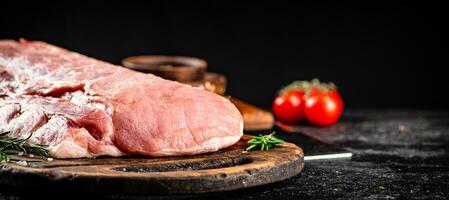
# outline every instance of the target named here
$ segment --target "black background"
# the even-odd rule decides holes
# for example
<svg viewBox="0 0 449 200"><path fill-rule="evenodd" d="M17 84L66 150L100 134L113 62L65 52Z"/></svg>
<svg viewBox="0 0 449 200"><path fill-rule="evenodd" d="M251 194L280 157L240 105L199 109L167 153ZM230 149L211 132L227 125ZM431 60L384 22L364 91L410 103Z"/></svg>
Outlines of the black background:
<svg viewBox="0 0 449 200"><path fill-rule="evenodd" d="M446 6L428 3L424 4L394 3L377 4L371 1L360 4L327 4L313 3L301 4L277 1L252 3L235 1L119 1L115 0L86 2L72 0L63 2L21 1L2 2L0 6L0 38L42 40L97 58L117 64L126 56L141 54L173 54L195 56L208 60L211 71L223 73L229 77L228 93L263 107L269 107L277 89L295 79L310 79L317 77L325 81L334 81L338 86L348 108L438 108L447 109L449 79L446 71L448 50L446 29L448 21Z"/></svg>

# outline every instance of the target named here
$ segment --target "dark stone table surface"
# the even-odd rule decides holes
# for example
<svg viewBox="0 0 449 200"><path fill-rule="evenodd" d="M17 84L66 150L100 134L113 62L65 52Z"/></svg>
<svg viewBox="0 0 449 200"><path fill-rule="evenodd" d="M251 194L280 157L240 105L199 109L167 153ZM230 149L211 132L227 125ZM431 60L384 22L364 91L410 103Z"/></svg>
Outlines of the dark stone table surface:
<svg viewBox="0 0 449 200"><path fill-rule="evenodd" d="M107 196L97 197L93 194L62 194L55 195L50 193L44 194L46 198L51 197L66 199L72 197L78 199L84 196L91 198L131 199L224 199L347 199L444 199L449 198L449 112L433 110L352 110L345 113L340 123L331 127L319 128L304 125L296 127L296 131L302 133L290 133L309 135L322 142L346 149L354 153L352 159L346 159L319 161L306 161L305 168L303 172L296 176L284 181L259 187L227 192L189 196ZM9 188L0 187L0 199L39 199L39 195L24 191L19 191Z"/></svg>

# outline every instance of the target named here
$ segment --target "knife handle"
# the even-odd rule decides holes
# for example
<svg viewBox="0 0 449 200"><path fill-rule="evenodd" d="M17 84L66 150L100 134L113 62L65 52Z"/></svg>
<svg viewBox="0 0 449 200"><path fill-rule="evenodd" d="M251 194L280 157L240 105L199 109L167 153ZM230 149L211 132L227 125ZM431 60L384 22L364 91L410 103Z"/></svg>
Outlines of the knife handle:
<svg viewBox="0 0 449 200"><path fill-rule="evenodd" d="M269 112L250 104L238 99L234 97L231 97L230 100L238 109L241 113L243 117L244 123L244 128L246 131L261 130L271 129L273 126L275 122L273 115Z"/></svg>

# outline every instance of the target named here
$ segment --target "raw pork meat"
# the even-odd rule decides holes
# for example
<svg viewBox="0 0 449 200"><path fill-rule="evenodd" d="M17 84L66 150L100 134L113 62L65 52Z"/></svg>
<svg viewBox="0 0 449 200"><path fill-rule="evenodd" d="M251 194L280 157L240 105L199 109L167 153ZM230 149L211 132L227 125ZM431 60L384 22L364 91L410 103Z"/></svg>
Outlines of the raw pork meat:
<svg viewBox="0 0 449 200"><path fill-rule="evenodd" d="M241 138L243 129L243 121L240 113L228 99L203 90L148 74L133 71L72 52L39 41L26 41L0 40L0 132L9 132L9 136L24 138L31 134L30 142L49 145L50 154L57 158L75 158L103 156L120 156L128 154L136 154L150 156L166 156L189 155L211 152L233 145Z"/></svg>

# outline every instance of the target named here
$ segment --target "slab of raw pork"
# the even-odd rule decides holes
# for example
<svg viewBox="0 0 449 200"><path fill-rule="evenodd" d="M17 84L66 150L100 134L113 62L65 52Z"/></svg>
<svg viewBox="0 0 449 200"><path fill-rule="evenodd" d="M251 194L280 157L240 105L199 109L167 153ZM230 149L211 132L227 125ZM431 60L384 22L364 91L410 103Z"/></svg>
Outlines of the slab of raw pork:
<svg viewBox="0 0 449 200"><path fill-rule="evenodd" d="M32 134L30 142L49 145L51 156L58 158L70 158L93 157L104 155L111 156L119 156L127 154L135 154L151 156L164 156L189 155L216 151L234 144L241 138L243 129L243 121L240 113L229 100L218 95L190 86L160 78L156 76L133 71L72 52L39 41L26 41L0 40L0 132L9 132L10 137L25 138Z"/></svg>

